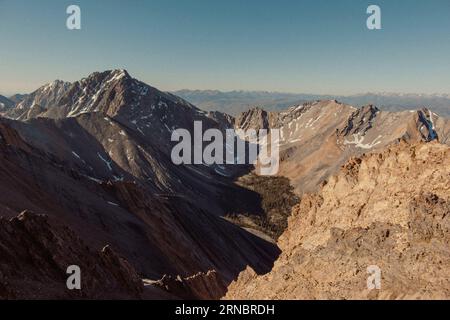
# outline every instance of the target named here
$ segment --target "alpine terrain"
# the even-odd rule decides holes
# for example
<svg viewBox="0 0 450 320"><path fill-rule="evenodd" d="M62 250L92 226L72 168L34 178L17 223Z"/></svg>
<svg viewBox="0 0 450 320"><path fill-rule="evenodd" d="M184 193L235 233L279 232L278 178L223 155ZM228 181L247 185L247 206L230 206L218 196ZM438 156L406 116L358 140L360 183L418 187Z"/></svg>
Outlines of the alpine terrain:
<svg viewBox="0 0 450 320"><path fill-rule="evenodd" d="M73 83L56 80L28 94L0 99L0 298L24 299L218 299L224 297L231 299L356 299L449 298L449 286L450 142L450 120L427 106L416 108L405 105L397 112L378 109L373 103L355 107L332 99L303 101L281 111L270 111L254 106L233 116L221 111L204 111L174 94L161 91L134 78L124 69L93 73ZM257 129L280 129L280 170L276 176L259 176L256 165L174 164L171 158L173 130L185 129L193 135L196 121L205 129ZM376 264L382 271L382 290L368 291L366 267ZM68 290L66 269L75 264L82 270L82 290Z"/></svg>

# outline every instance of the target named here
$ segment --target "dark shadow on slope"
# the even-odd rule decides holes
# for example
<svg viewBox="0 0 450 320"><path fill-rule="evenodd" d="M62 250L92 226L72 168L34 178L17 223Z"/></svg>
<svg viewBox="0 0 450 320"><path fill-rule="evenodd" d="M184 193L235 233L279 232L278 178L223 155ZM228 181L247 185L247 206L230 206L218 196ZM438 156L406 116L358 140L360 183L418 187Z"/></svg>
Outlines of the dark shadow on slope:
<svg viewBox="0 0 450 320"><path fill-rule="evenodd" d="M205 272L216 268L227 283L236 278L241 271L250 266L259 273L265 273L271 270L273 263L279 254L279 249L273 244L263 240L215 215L198 208L195 199L187 199L169 195L166 200L156 196L151 190L140 185L123 182L99 183L80 175L81 168L53 154L47 149L39 149L24 141L10 125L11 121L6 121L6 126L2 133L1 153L2 168L8 168L10 179L2 181L0 189L11 191L2 195L0 206L8 216L31 207L36 213L44 213L56 218L70 227L92 248L98 248L110 244L133 265L143 277L160 278L165 274L190 276L200 271ZM42 134L41 129L53 135L57 132L48 126L52 121L40 120L42 127L37 128L36 123L17 124L18 127L35 126L29 133ZM93 136L80 142L100 147Z"/></svg>

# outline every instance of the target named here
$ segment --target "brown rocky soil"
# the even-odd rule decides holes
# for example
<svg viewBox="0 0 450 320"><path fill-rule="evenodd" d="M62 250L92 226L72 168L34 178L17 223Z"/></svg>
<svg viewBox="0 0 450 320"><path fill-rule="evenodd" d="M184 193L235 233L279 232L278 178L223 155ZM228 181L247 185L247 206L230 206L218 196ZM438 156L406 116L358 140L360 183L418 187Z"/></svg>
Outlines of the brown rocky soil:
<svg viewBox="0 0 450 320"><path fill-rule="evenodd" d="M225 299L421 299L450 298L450 148L437 142L413 144L402 142L382 152L353 158L344 165L339 174L323 184L320 193L304 195L300 205L294 208L288 228L278 241L282 253L271 272L259 277L249 268L240 275L238 280L231 284ZM380 290L369 290L367 286L367 267L377 265L382 273Z"/></svg>

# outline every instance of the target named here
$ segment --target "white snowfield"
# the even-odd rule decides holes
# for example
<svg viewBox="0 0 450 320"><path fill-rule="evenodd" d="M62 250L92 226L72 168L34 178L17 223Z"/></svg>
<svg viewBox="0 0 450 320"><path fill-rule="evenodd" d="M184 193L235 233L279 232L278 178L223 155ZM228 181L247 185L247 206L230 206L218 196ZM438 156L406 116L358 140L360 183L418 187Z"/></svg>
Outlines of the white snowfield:
<svg viewBox="0 0 450 320"><path fill-rule="evenodd" d="M377 145L381 143L382 142L378 140L382 138L382 135L380 135L370 143L363 143L365 139L365 136L361 136L360 134L353 134L354 141L350 141L346 139L344 141L344 145L354 145L359 148L364 149L371 149Z"/></svg>

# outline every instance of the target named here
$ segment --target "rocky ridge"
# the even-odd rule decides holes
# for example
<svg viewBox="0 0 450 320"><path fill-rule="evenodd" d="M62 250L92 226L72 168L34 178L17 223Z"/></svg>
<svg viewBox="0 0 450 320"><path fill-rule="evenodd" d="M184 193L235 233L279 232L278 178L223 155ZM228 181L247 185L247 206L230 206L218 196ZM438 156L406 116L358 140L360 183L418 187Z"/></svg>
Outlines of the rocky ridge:
<svg viewBox="0 0 450 320"><path fill-rule="evenodd" d="M448 251L450 241L450 148L437 142L413 144L402 142L384 151L353 158L342 167L339 174L326 181L318 193L305 195L300 205L294 208L288 227L278 242L282 252L271 273L258 277L249 267L229 288L226 299L448 299L450 295L450 261ZM367 267L377 265L382 270L381 290L369 290L367 286Z"/></svg>
<svg viewBox="0 0 450 320"><path fill-rule="evenodd" d="M259 108L250 110L238 117L235 122L236 127L246 130L251 129L268 128L280 130L280 168L279 175L289 178L296 191L300 195L306 192L312 192L331 175L336 173L343 164L352 156L358 156L368 152L374 152L379 151L403 139L413 143L421 141L431 141L436 140L445 144L450 144L450 120L443 118L427 109L392 112L382 111L374 106L369 105L358 108L341 103L335 100L325 100L305 103L301 105L294 106L283 112L267 112Z"/></svg>

